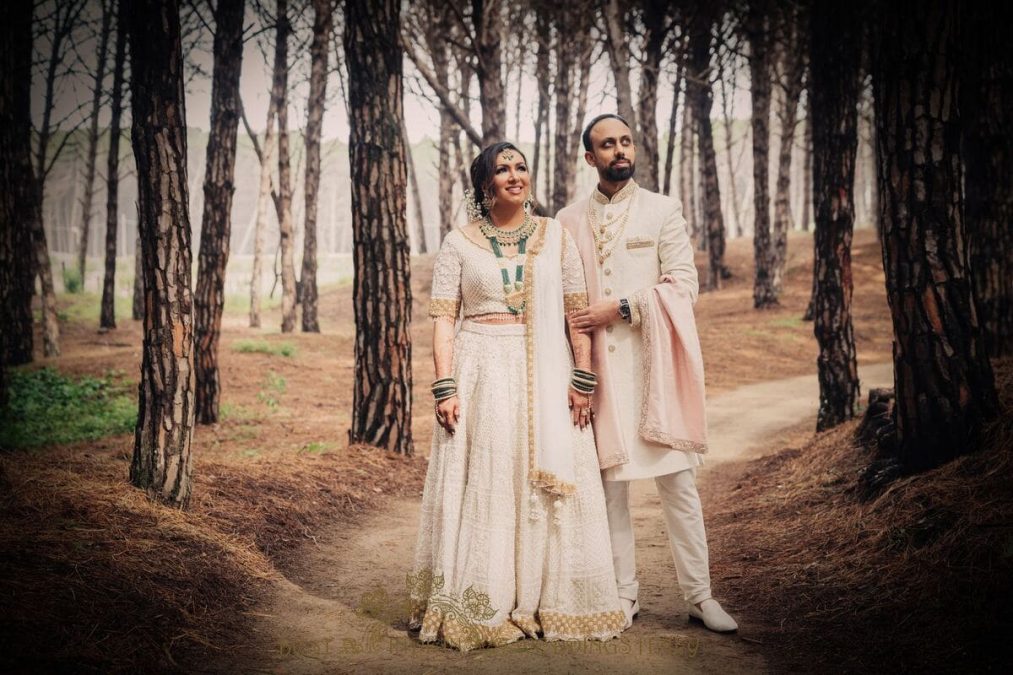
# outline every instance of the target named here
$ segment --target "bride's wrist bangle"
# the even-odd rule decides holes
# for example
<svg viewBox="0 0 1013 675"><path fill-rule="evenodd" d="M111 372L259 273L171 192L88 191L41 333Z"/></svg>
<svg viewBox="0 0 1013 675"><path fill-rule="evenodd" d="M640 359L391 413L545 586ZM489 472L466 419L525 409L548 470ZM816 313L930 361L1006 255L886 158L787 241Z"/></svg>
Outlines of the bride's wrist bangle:
<svg viewBox="0 0 1013 675"><path fill-rule="evenodd" d="M431 390L434 398L437 403L457 395L457 385L455 380L451 377L436 379L431 386Z"/></svg>
<svg viewBox="0 0 1013 675"><path fill-rule="evenodd" d="M574 368L571 377L570 386L579 393L586 394L593 394L597 385L597 377L593 372L577 368Z"/></svg>

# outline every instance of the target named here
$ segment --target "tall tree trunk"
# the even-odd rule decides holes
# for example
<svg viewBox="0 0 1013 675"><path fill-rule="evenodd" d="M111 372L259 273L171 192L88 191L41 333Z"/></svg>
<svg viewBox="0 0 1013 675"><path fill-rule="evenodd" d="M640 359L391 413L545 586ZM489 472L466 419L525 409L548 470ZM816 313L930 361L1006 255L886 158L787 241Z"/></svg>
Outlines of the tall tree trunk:
<svg viewBox="0 0 1013 675"><path fill-rule="evenodd" d="M225 290L225 276L230 250L231 214L234 189L237 135L239 120L239 88L243 51L243 22L246 0L218 0L215 15L214 58L210 123L211 127L206 153L206 168L203 187L204 197L195 302L196 316L196 418L198 423L210 424L218 421L221 389L218 357Z"/></svg>
<svg viewBox="0 0 1013 675"><path fill-rule="evenodd" d="M748 11L749 64L751 88L752 112L751 121L752 133L754 198L754 220L753 237L755 270L753 295L754 307L758 309L771 308L779 304L772 282L773 255L771 249L769 195L769 123L771 104L770 28L767 23L772 8L763 0L750 0Z"/></svg>
<svg viewBox="0 0 1013 675"><path fill-rule="evenodd" d="M731 95L727 90L723 66L719 70L718 80L721 86L722 108L722 119L725 136L725 148L727 157L729 180L728 184L730 196L731 210L731 227L729 231L732 237L742 236L743 232L739 211L739 199L737 191L736 168L737 164L732 153L733 145L732 141L734 128L730 110L735 95L734 76L734 70Z"/></svg>
<svg viewBox="0 0 1013 675"><path fill-rule="evenodd" d="M641 65L639 95L637 163L641 169L638 173L638 182L647 189L656 192L660 190L658 163L659 155L657 121L656 111L657 107L659 73L667 34L667 14L668 3L656 0L644 4L643 22L645 31L643 61Z"/></svg>
<svg viewBox="0 0 1013 675"><path fill-rule="evenodd" d="M683 85L684 73L684 66L680 65L678 68L676 77L673 88L673 92L672 105L670 114L666 149L663 186L663 192L666 196L671 194L671 187L677 123L678 105L679 96Z"/></svg>
<svg viewBox="0 0 1013 675"><path fill-rule="evenodd" d="M55 290L46 234L42 218L46 177L53 161L48 152L52 129L52 113L54 108L57 73L64 56L64 43L67 39L83 4L75 7L73 2L55 8L50 54L48 58L43 102L42 123L39 131L36 152L35 181L35 199L37 203L32 224L32 236L36 270L40 282L41 292L44 355L48 357L59 356L59 325L57 316Z"/></svg>
<svg viewBox="0 0 1013 675"><path fill-rule="evenodd" d="M349 150L351 171L355 277L353 297L356 328L353 406L349 442L365 443L408 455L413 453L411 425L412 383L410 325L412 305L405 197L406 171L401 128L404 123L403 109L402 52L399 41L400 2L396 0L345 0L344 46L348 71Z"/></svg>
<svg viewBox="0 0 1013 675"><path fill-rule="evenodd" d="M441 105L438 149L438 192L439 238L438 243L442 243L443 239L452 229L454 220L453 211L453 172L451 160L451 148L455 131L454 123L452 114L445 105ZM449 48L445 38L451 31L447 7L434 7L437 14L424 34L428 50L432 58L434 75L439 83L448 91L450 90L449 63L450 59ZM537 164L532 174L532 183L537 169Z"/></svg>
<svg viewBox="0 0 1013 675"><path fill-rule="evenodd" d="M694 243L698 244L701 236L699 219L696 217L697 211L693 181L693 159L695 148L695 126L693 119L692 84L688 78L685 81L685 87L680 139L679 162L679 197L683 207L683 214L687 221L687 228Z"/></svg>
<svg viewBox="0 0 1013 675"><path fill-rule="evenodd" d="M118 0L117 21L117 31L114 60L111 111L109 130L110 137L107 161L106 180L107 193L106 210L106 228L103 285L100 315L100 327L106 329L116 328L115 311L115 282L118 228L119 144L121 136L124 70L126 53L127 21L126 14L129 10L128 1Z"/></svg>
<svg viewBox="0 0 1013 675"><path fill-rule="evenodd" d="M965 214L971 280L987 352L994 357L1013 355L1013 133L1013 61L1008 40L1011 12L1005 5L999 16L975 11L969 5L962 17L969 38L964 41L966 57L962 65L963 154L965 165Z"/></svg>
<svg viewBox="0 0 1013 675"><path fill-rule="evenodd" d="M700 152L702 196L704 210L703 225L706 232L709 262L708 288L712 290L719 290L725 270L723 259L725 244L725 233L722 213L716 155L714 148L710 115L713 102L712 88L710 83L711 29L715 17L711 15L713 8L699 9L691 21L690 45L691 95L694 108L693 112Z"/></svg>
<svg viewBox="0 0 1013 675"><path fill-rule="evenodd" d="M282 297L281 312L282 316L281 331L285 333L294 331L296 318L296 282L294 264L294 226L292 214L292 195L289 138L287 122L288 104L288 38L291 31L287 0L277 0L277 21L272 94L277 112L278 134L278 155L279 187L278 191L281 207L279 217L279 244L281 263Z"/></svg>
<svg viewBox="0 0 1013 675"><path fill-rule="evenodd" d="M543 3L536 3L534 8L535 14L535 32L537 40L536 65L536 77L538 96L537 110L535 120L533 157L531 177L531 187L535 200L544 203L549 203L552 195L545 191L545 201L538 200L538 180L541 175L541 165L544 158L547 174L550 170L547 156L542 155L542 140L547 131L547 122L550 104L549 75L551 44L551 19L547 6Z"/></svg>
<svg viewBox="0 0 1013 675"><path fill-rule="evenodd" d="M473 19L475 26L476 72L479 84L479 95L482 112L482 142L484 146L503 139L507 129L506 122L504 86L502 68L502 36L506 35L504 23L504 13L505 3L501 0L472 0Z"/></svg>
<svg viewBox="0 0 1013 675"><path fill-rule="evenodd" d="M249 326L255 328L261 327L261 291L264 250L264 241L267 225L269 202L274 195L272 191L272 170L276 145L275 127L277 112L277 100L272 94L268 108L263 149L260 159L261 164L254 232L254 251L250 291L250 299ZM277 213L281 222L280 197L274 200ZM255 139L255 135L251 135L251 139Z"/></svg>
<svg viewBox="0 0 1013 675"><path fill-rule="evenodd" d="M320 332L318 317L317 260L317 220L321 163L321 140L322 122L326 101L326 89L329 47L333 23L333 0L313 0L314 12L313 36L310 49L311 59L310 87L305 138L306 155L305 176L305 200L304 249L302 263L300 289L300 300L302 307L302 331L307 332Z"/></svg>
<svg viewBox="0 0 1013 675"><path fill-rule="evenodd" d="M632 128L637 129L637 121L632 101L632 97L629 64L631 60L629 46L627 42L626 17L626 11L623 0L604 0L605 44L609 54L615 83L618 114L627 121Z"/></svg>
<svg viewBox="0 0 1013 675"><path fill-rule="evenodd" d="M33 360L33 330L32 299L34 292L34 255L30 225L40 219L37 213L35 178L32 165L31 129L32 0L16 0L0 5L0 70L4 75L0 80L0 178L4 187L0 192L0 380L6 381L6 367L27 363Z"/></svg>
<svg viewBox="0 0 1013 675"><path fill-rule="evenodd" d="M179 7L176 0L138 0L131 3L130 24L132 139L138 179L138 199L145 292L144 336L137 423L130 481L154 498L183 509L188 505L192 484L191 444L194 415L193 299L191 293L191 249L186 170L187 157L182 48L180 36Z"/></svg>
<svg viewBox="0 0 1013 675"><path fill-rule="evenodd" d="M784 20L786 27L784 33L787 42L780 51L784 89L779 114L781 128L774 210L772 245L771 287L775 298L780 298L786 266L788 230L792 228L791 197L791 169L797 119L798 102L803 86L804 63L801 52L804 46L799 38L799 10L792 7L781 10L786 16Z"/></svg>
<svg viewBox="0 0 1013 675"><path fill-rule="evenodd" d="M565 11L558 14L560 37L555 43L556 61L556 71L554 80L555 106L555 127L554 148L555 162L551 208L553 214L565 207L568 201L567 188L573 169L573 163L569 152L571 101L577 87L574 78L576 63L570 31L575 28L568 19L571 15Z"/></svg>
<svg viewBox="0 0 1013 675"><path fill-rule="evenodd" d="M803 175L804 183L803 205L801 218L803 231L809 232L811 224L811 207L813 198L812 187L812 126L811 101L809 102L805 122Z"/></svg>
<svg viewBox="0 0 1013 675"><path fill-rule="evenodd" d="M959 82L956 70L958 44L962 45L956 2L929 3L910 13L904 5L880 5L878 53L873 60L884 265L887 293L894 325L895 409L899 459L908 470L932 467L979 448L982 426L997 415L998 404L992 371L972 298L972 281L968 272L961 191Z"/></svg>
<svg viewBox="0 0 1013 675"><path fill-rule="evenodd" d="M139 220L140 214L138 214L138 220L137 233L135 239L134 270L134 280L132 298L132 319L139 321L144 318L144 285L142 259L142 248L140 234L140 225Z"/></svg>
<svg viewBox="0 0 1013 675"><path fill-rule="evenodd" d="M113 9L112 4L113 0L101 0L102 15L96 68L93 86L93 94L88 135L85 173L83 207L78 253L78 272L83 289L85 284L86 262L89 242L96 169L96 160L99 135L98 121L102 97L109 38L111 30Z"/></svg>
<svg viewBox="0 0 1013 675"><path fill-rule="evenodd" d="M412 204L415 215L413 232L416 245L416 251L421 254L427 254L427 249L425 236L424 217L421 194L416 169L406 128L402 128L403 144L405 151L407 176L412 197Z"/></svg>
<svg viewBox="0 0 1013 675"><path fill-rule="evenodd" d="M814 266L817 285L814 318L814 333L819 345L818 368L820 403L817 419L817 431L829 429L853 417L860 396L851 308L853 289L850 249L854 222L854 179L857 144L857 112L859 81L860 18L852 3L837 1L814 4L811 23L811 114L813 121L814 188L816 221Z"/></svg>

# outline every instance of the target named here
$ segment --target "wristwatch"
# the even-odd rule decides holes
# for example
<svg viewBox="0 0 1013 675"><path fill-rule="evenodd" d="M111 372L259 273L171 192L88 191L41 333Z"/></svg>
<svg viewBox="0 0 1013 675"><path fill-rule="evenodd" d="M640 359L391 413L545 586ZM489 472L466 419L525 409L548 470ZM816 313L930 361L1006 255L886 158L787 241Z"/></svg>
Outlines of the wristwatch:
<svg viewBox="0 0 1013 675"><path fill-rule="evenodd" d="M628 323L632 322L631 321L631 310L629 302L627 298L621 298L619 301L619 311L620 317Z"/></svg>

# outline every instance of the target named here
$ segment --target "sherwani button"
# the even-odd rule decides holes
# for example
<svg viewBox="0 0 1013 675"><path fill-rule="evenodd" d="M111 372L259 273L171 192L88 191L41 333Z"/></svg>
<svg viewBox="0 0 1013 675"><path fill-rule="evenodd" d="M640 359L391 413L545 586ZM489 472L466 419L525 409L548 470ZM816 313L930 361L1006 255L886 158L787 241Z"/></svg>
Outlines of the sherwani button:
<svg viewBox="0 0 1013 675"><path fill-rule="evenodd" d="M610 333L613 332L613 327L612 325L608 325L606 328L606 332Z"/></svg>
<svg viewBox="0 0 1013 675"><path fill-rule="evenodd" d="M615 350L615 345L609 345L609 348L608 348L610 352L614 352Z"/></svg>
<svg viewBox="0 0 1013 675"><path fill-rule="evenodd" d="M607 276L611 275L611 270L610 268L606 268L605 270L604 268L604 274Z"/></svg>
<svg viewBox="0 0 1013 675"><path fill-rule="evenodd" d="M605 288L604 290L604 294L607 295L611 295L612 291L612 289L610 288Z"/></svg>

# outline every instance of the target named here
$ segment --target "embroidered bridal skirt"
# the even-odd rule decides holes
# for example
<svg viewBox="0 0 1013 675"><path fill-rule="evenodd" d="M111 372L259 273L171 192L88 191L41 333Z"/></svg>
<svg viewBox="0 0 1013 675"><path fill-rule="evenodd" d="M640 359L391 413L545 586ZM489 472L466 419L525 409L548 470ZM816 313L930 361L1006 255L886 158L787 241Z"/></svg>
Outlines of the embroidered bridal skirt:
<svg viewBox="0 0 1013 675"><path fill-rule="evenodd" d="M524 325L488 325L465 321L454 342L455 373L462 412L454 436L436 426L421 508L421 519L413 569L408 578L413 609L411 624L423 642L441 641L462 651L485 646L497 646L540 634L547 640L611 639L623 630L624 618L617 594L603 492L592 432L573 427L576 462L576 494L558 498L528 482L528 415Z"/></svg>

